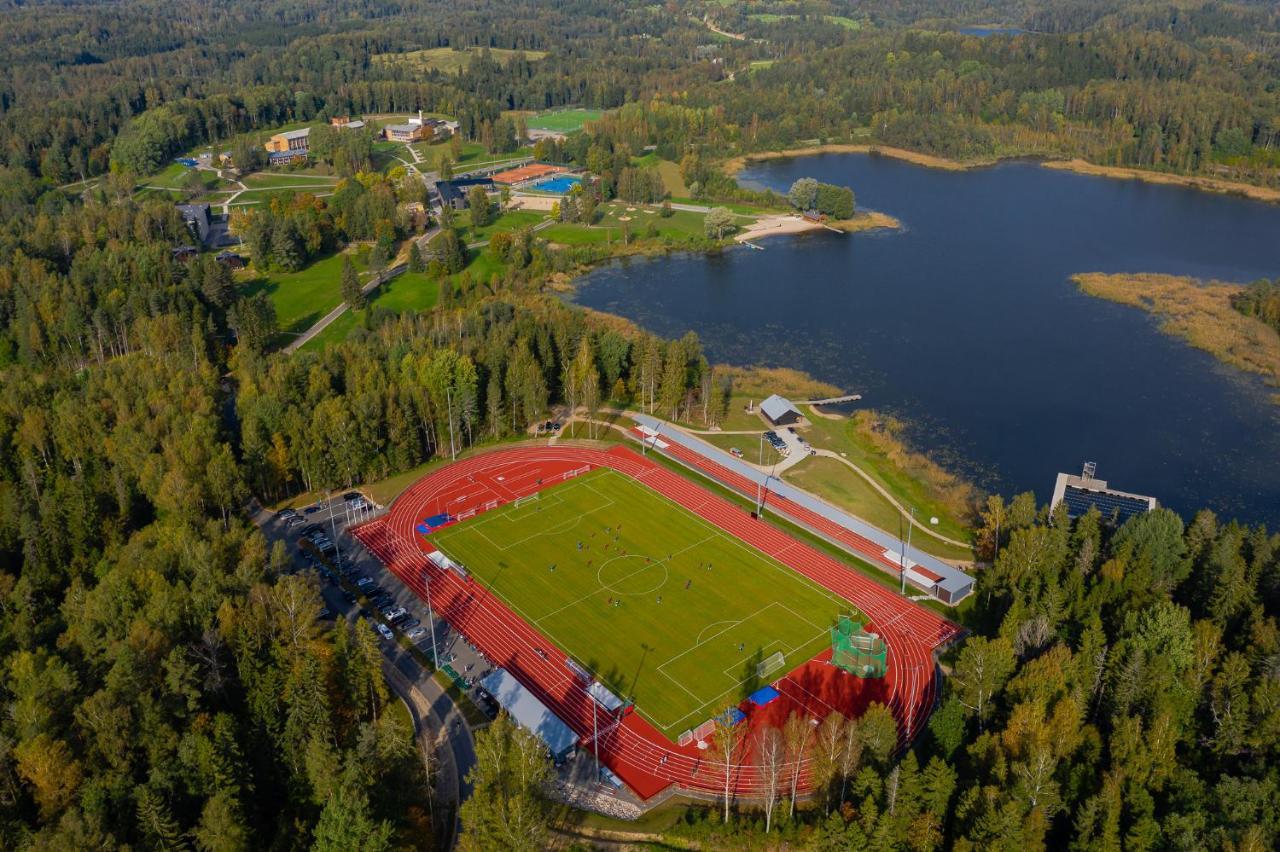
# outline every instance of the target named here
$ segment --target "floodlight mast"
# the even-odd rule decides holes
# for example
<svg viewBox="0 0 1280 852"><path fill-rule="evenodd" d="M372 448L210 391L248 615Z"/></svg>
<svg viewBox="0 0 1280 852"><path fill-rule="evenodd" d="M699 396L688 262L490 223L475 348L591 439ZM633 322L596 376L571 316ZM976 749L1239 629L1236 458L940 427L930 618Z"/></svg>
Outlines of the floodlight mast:
<svg viewBox="0 0 1280 852"><path fill-rule="evenodd" d="M900 570L901 594L906 595L906 564L907 552L910 546L912 529L914 525L914 519L916 510L913 506L910 510L910 518L907 524L906 536L902 551L900 555Z"/></svg>

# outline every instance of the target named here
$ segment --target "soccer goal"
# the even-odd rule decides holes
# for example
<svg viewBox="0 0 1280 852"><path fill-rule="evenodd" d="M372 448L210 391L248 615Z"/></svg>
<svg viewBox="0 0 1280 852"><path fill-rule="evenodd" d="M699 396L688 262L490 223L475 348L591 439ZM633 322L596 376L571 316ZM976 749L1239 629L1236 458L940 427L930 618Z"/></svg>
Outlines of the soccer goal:
<svg viewBox="0 0 1280 852"><path fill-rule="evenodd" d="M783 667L785 664L785 655L779 651L771 655L757 664L756 677L766 678Z"/></svg>
<svg viewBox="0 0 1280 852"><path fill-rule="evenodd" d="M495 499L496 500L491 500L485 503L483 507L484 511L488 511L494 509L499 505L499 501Z"/></svg>
<svg viewBox="0 0 1280 852"><path fill-rule="evenodd" d="M562 475L562 479L566 481L577 476L590 471L590 465L585 465L578 468L566 472Z"/></svg>
<svg viewBox="0 0 1280 852"><path fill-rule="evenodd" d="M519 508L529 503L540 500L541 492L534 492L534 493L517 498L514 502L515 508Z"/></svg>
<svg viewBox="0 0 1280 852"><path fill-rule="evenodd" d="M476 514L475 508L468 510L461 513L456 516L456 521L461 521L470 518Z"/></svg>

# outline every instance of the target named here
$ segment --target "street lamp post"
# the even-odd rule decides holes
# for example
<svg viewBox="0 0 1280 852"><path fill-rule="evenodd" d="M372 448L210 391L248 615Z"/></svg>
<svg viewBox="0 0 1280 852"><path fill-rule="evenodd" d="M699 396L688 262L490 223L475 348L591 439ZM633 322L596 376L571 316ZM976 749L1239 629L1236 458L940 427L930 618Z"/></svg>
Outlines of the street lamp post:
<svg viewBox="0 0 1280 852"><path fill-rule="evenodd" d="M910 518L907 523L906 535L902 551L900 555L900 568L901 594L906 595L906 568L905 564L911 540L912 529L914 525L914 519L916 511L913 506L910 510Z"/></svg>
<svg viewBox="0 0 1280 852"><path fill-rule="evenodd" d="M433 664L437 672L440 668L436 640L436 633L434 625L434 616L430 598L429 569L423 568L423 580L426 594L425 594L428 612L429 626L431 635Z"/></svg>
<svg viewBox="0 0 1280 852"><path fill-rule="evenodd" d="M341 548L338 544L336 532L336 524L333 511L331 492L326 488L326 510L328 511L331 528L331 536L330 540L334 543L336 554L337 567L341 570L342 562L342 553Z"/></svg>

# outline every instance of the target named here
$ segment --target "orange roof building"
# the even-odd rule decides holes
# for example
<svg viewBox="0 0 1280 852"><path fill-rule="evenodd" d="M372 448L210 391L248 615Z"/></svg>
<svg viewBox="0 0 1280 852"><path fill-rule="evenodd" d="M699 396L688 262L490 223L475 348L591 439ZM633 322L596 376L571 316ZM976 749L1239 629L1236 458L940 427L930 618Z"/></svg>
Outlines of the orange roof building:
<svg viewBox="0 0 1280 852"><path fill-rule="evenodd" d="M531 163L513 169L494 174L491 179L497 184L511 185L567 171L563 167L537 163Z"/></svg>

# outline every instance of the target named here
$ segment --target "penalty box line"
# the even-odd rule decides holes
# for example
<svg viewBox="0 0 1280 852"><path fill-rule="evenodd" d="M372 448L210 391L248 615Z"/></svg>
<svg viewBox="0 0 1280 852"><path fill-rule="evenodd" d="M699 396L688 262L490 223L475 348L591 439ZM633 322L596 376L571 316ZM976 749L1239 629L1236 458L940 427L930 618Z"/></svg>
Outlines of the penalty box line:
<svg viewBox="0 0 1280 852"><path fill-rule="evenodd" d="M584 517L615 505L615 501L591 487L590 482L584 478L581 482L574 482L514 511L526 510L530 514L534 514L538 511L529 507L540 505L550 508L558 508L566 504L565 491L571 488L583 487L591 491L599 498L600 502L575 517L530 533L522 538L503 544L496 542L489 536L484 527L501 522L512 524L525 522L526 517L512 518L510 512L500 512L479 518L468 526L468 530L477 532L493 548L499 552L505 552L524 545L535 538L563 533L581 521Z"/></svg>
<svg viewBox="0 0 1280 852"><path fill-rule="evenodd" d="M789 607L779 602L771 602L745 618L730 622L715 622L712 626L723 623L727 626L670 658L657 666L657 670L673 684L696 701L702 702L697 707L670 723L664 724L664 729L675 727L688 718L697 716L709 706L721 701L728 695L738 689L746 682L745 678L735 680L730 673L738 664L732 664L723 670L724 676L732 680L733 684L720 693L708 699L689 690L681 680L665 670L667 665L696 650L700 646L712 641L737 626L752 620L763 612L774 607L780 607L785 610L798 622L805 623L812 627L817 627L812 622L797 613ZM770 648L776 645L781 645L785 648L784 659L793 655L796 651L816 642L828 633L827 629L821 629L792 648L785 646L781 639L773 639L766 648Z"/></svg>
<svg viewBox="0 0 1280 852"><path fill-rule="evenodd" d="M674 721L663 726L664 731L678 726L686 720L692 717L696 718L701 715L711 706L718 706L724 702L727 696L739 689L745 681L739 680L719 694L703 703ZM696 700L700 700L702 696L694 695L677 680L664 671L662 674ZM826 635L826 631L822 631L797 647L802 647Z"/></svg>

